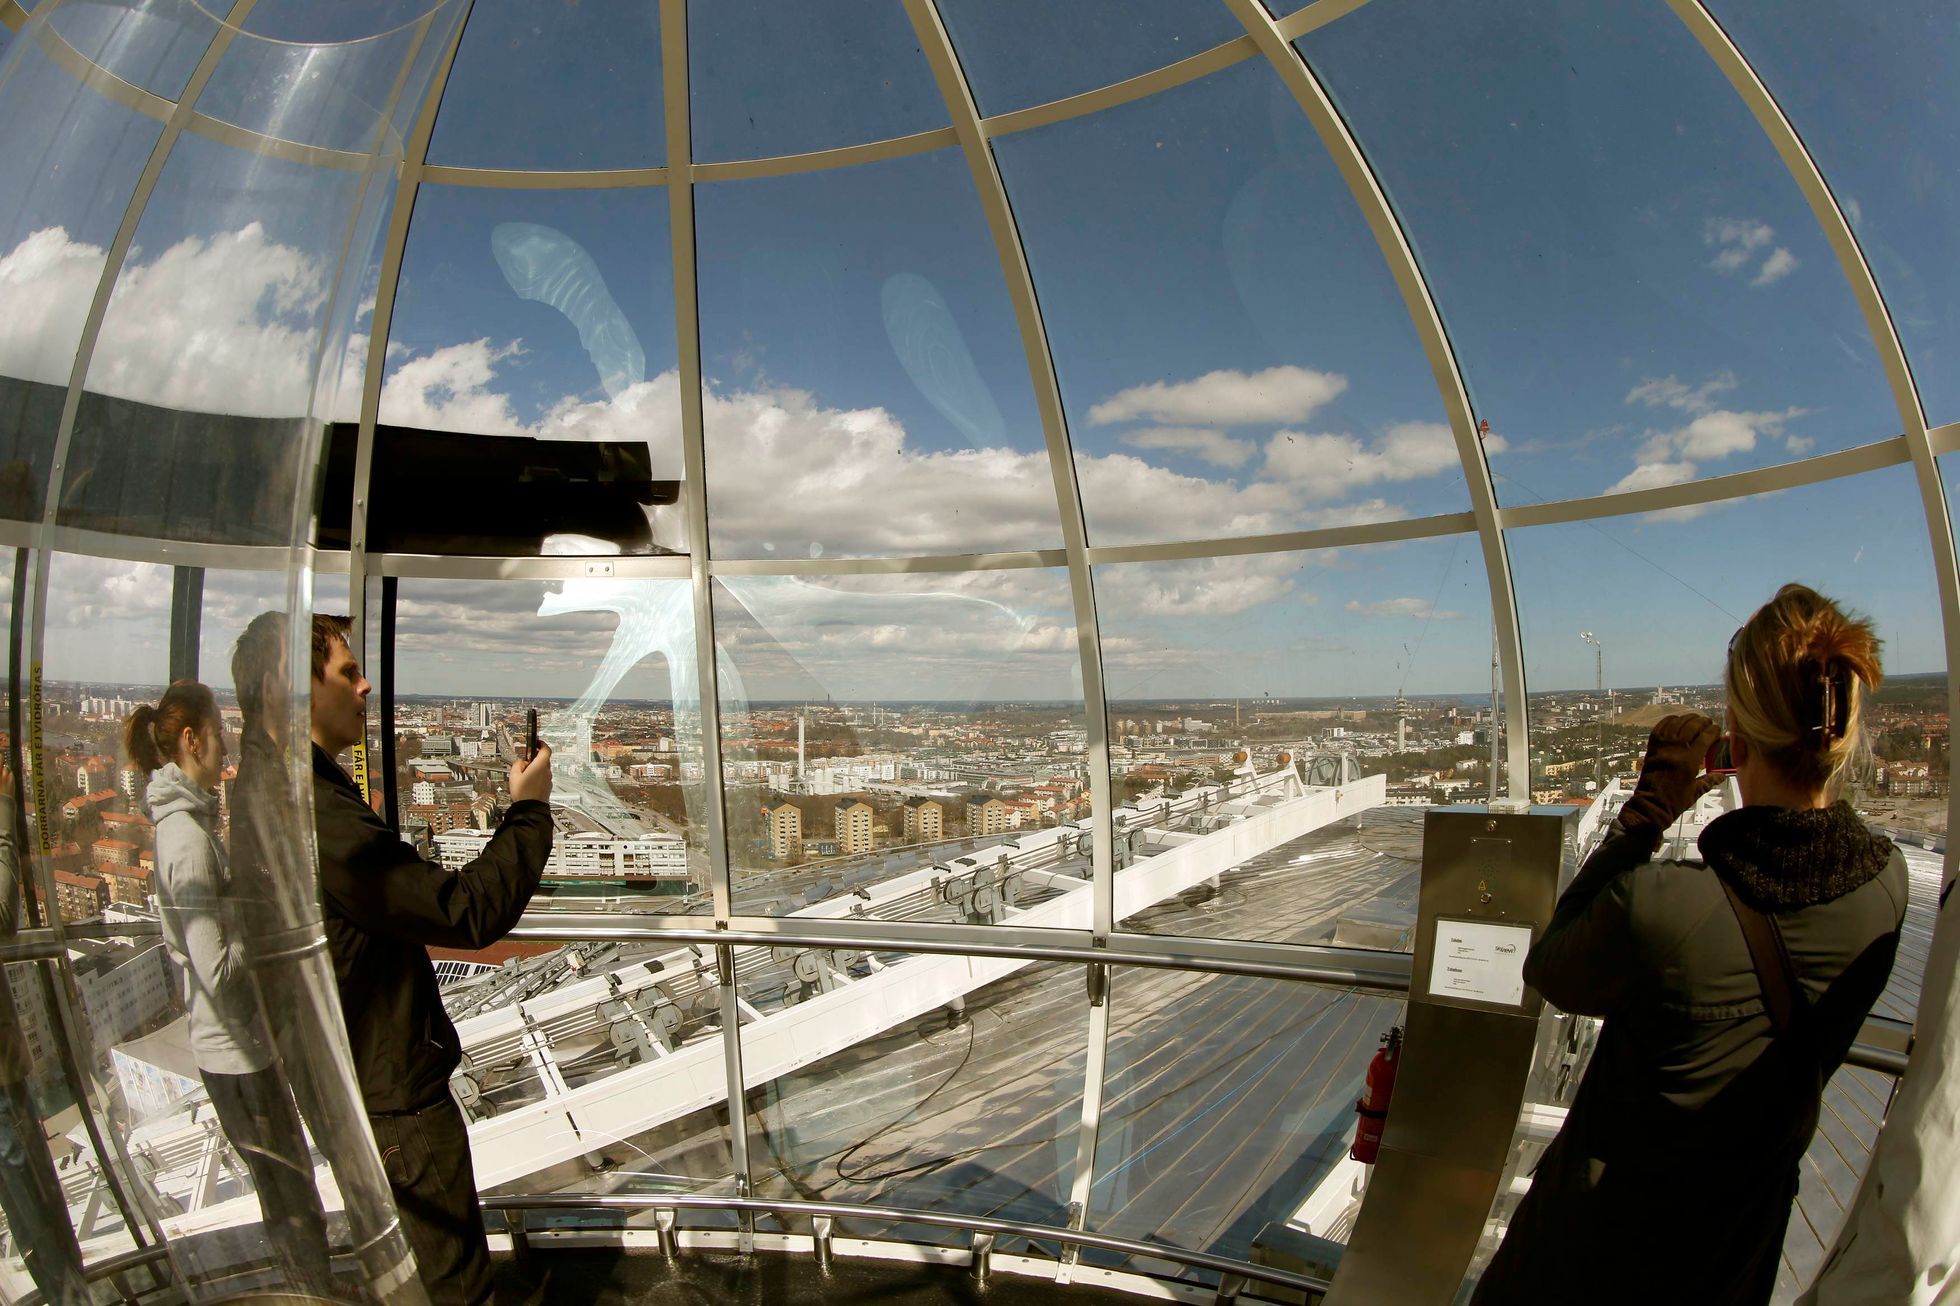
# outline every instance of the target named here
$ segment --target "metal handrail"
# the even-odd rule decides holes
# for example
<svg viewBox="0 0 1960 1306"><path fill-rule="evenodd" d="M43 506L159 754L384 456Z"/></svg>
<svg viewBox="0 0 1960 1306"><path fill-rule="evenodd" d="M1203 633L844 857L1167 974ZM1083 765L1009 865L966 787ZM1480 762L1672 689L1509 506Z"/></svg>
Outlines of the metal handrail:
<svg viewBox="0 0 1960 1306"><path fill-rule="evenodd" d="M122 1274L134 1269L168 1259L169 1249L162 1243L117 1254L83 1266L83 1277L92 1283ZM43 1306L45 1299L38 1287L25 1292L15 1300L17 1306Z"/></svg>
<svg viewBox="0 0 1960 1306"><path fill-rule="evenodd" d="M1104 948L1068 944L975 942L969 936L941 939L913 936L881 938L877 931L852 929L848 932L727 930L636 926L631 914L527 913L506 938L558 943L635 940L716 945L849 949L888 948L896 951L1140 967L1330 985L1382 993L1407 993L1415 959L1409 954L1315 944L1277 945L1302 958L1298 961L1239 959L1126 949L1121 934L1111 936ZM1913 1025L1892 1018L1868 1015L1845 1059L1844 1064L1895 1076L1904 1074L1911 1049ZM21 930L16 939L0 946L0 962L44 959L59 952L48 930ZM140 937L160 932L155 922L122 922L69 926L69 937Z"/></svg>
<svg viewBox="0 0 1960 1306"><path fill-rule="evenodd" d="M688 1208L878 1220L893 1223L915 1223L1075 1245L1186 1265L1310 1292L1325 1293L1331 1281L1214 1254L1080 1230L996 1218L873 1205L731 1197L703 1194L513 1194L481 1199L483 1207L506 1212L532 1210L652 1210Z"/></svg>

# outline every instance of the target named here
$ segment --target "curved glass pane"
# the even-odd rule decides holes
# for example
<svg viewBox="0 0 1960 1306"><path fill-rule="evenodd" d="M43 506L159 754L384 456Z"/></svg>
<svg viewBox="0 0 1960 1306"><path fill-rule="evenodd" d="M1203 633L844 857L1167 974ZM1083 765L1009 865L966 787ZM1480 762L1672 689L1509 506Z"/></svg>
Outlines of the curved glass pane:
<svg viewBox="0 0 1960 1306"><path fill-rule="evenodd" d="M1380 1033L1401 1022L1401 1000L1277 981L1117 968L1111 983L1112 1014L1088 1225L1095 1232L1249 1260L1262 1229L1287 1225L1339 1243L1352 1226L1352 1194L1363 1167L1346 1159L1355 1120L1353 1107ZM1217 1282L1214 1273L1085 1249L1084 1261L1207 1283Z"/></svg>
<svg viewBox="0 0 1960 1306"><path fill-rule="evenodd" d="M715 595L729 854L737 913L1085 928L1090 921L1086 732L1067 576L1046 570L921 576L723 577Z"/></svg>
<svg viewBox="0 0 1960 1306"><path fill-rule="evenodd" d="M1933 424L1960 418L1960 372L1951 361L1960 344L1960 319L1953 310L1960 286L1960 107L1949 71L1960 61L1960 30L1948 8L1933 3L1895 4L1875 8L1832 0L1809 0L1765 10L1720 1L1710 6L1803 138L1859 239L1914 368L1922 404Z"/></svg>
<svg viewBox="0 0 1960 1306"><path fill-rule="evenodd" d="M1746 107L1678 20L1664 9L1636 3L1530 0L1502 11L1378 0L1303 38L1299 44L1328 87L1394 203L1420 258L1476 406L1502 447L1488 445L1501 502L1524 503L1678 483L1862 444L1897 433L1898 420L1859 313L1802 196Z"/></svg>
<svg viewBox="0 0 1960 1306"><path fill-rule="evenodd" d="M1123 928L1142 931L1406 950L1427 805L1487 798L1491 776L1490 611L1482 555L1473 535L1349 550L1100 566L1094 572L1109 698L1112 787L1117 799L1117 916Z"/></svg>
<svg viewBox="0 0 1960 1306"><path fill-rule="evenodd" d="M400 830L435 860L459 868L479 855L506 803L508 766L524 745L527 710L537 710L540 737L553 748L553 803L560 831L533 909L622 910L677 915L710 909L691 584L685 579L591 578L550 582L402 581L396 626L395 799Z"/></svg>
<svg viewBox="0 0 1960 1306"><path fill-rule="evenodd" d="M310 484L314 449L301 421L311 406L322 331L360 198L358 174L309 168L187 135L179 139L146 208L96 342L63 482L60 522L80 529L216 542L282 546L293 536L294 500Z"/></svg>
<svg viewBox="0 0 1960 1306"><path fill-rule="evenodd" d="M947 151L823 173L701 186L696 193L709 519L717 557L749 558L855 557L1055 548L1062 543L1053 481L1020 338L968 169L959 151Z"/></svg>
<svg viewBox="0 0 1960 1306"><path fill-rule="evenodd" d="M553 11L546 23L528 6L495 5L473 8L446 87L428 151L431 164L489 168L575 170L650 167L665 163L661 49L656 0L587 0Z"/></svg>
<svg viewBox="0 0 1960 1306"><path fill-rule="evenodd" d="M46 5L45 32L36 34L36 40L49 40L66 49L67 57L100 67L121 80L170 101L179 97L208 47L223 29L219 17L198 0L147 0L141 3L86 0L82 3Z"/></svg>
<svg viewBox="0 0 1960 1306"><path fill-rule="evenodd" d="M381 391L369 545L376 551L490 555L683 552L689 547L681 507L680 403L675 346L667 193L661 188L583 191L513 191L424 185L418 195L391 326L387 379ZM432 500L411 490L439 478L453 493Z"/></svg>
<svg viewBox="0 0 1960 1306"><path fill-rule="evenodd" d="M0 1214L5 1216L7 1246L0 1281L11 1300L18 1300L30 1289L39 1289L43 1300L62 1300L58 1293L74 1290L79 1268L133 1251L136 1245L115 1194L113 1154L96 1150L83 1123L84 1107L64 1075L54 986L63 982L51 963L6 964L0 994L10 1075L0 1083L0 1130L6 1130L10 1165L0 1177Z"/></svg>
<svg viewBox="0 0 1960 1306"><path fill-rule="evenodd" d="M864 4L849 0L811 0L787 6L760 0L690 0L688 7L691 120L695 161L705 162L803 153L934 130L949 125L948 113L902 5L894 3Z"/></svg>
<svg viewBox="0 0 1960 1306"><path fill-rule="evenodd" d="M1281 84L1263 60L1250 62L1119 108L998 139L995 146L1035 278L1070 428L1091 542L1102 545L1260 534L1461 510L1467 506L1457 450L1398 294L1344 183Z"/></svg>
<svg viewBox="0 0 1960 1306"><path fill-rule="evenodd" d="M358 42L382 38L444 9L453 13L461 7L453 0L347 0L323 7L308 0L257 0L243 20L244 29L267 41L315 45L344 42ZM217 9L211 0L196 0L209 8Z"/></svg>
<svg viewBox="0 0 1960 1306"><path fill-rule="evenodd" d="M1846 797L1871 824L1894 834L1906 856L1912 886L1898 961L1876 1014L1912 1020L1939 890L1947 813L1945 660L1927 536L1911 468L1896 467L1803 488L1663 513L1512 530L1507 538L1520 607L1531 697L1533 794L1541 801L1582 802L1624 793L1639 765L1649 728L1665 714L1693 709L1722 717L1722 654L1731 635L1783 583L1800 580L1871 618L1883 643L1885 682L1866 708L1874 765L1853 778ZM1867 1167L1891 1084L1872 1072L1841 1068L1826 1087L1820 1124L1804 1161L1797 1204L1786 1234L1776 1300L1792 1300L1821 1266ZM1574 584L1574 577L1612 577L1607 585Z"/></svg>
<svg viewBox="0 0 1960 1306"><path fill-rule="evenodd" d="M1042 4L1039 0L947 0L938 7L982 115L997 115L1117 83L1200 53L1246 34L1224 5L1191 5L1179 0L1083 0L1065 5Z"/></svg>
<svg viewBox="0 0 1960 1306"><path fill-rule="evenodd" d="M40 520L48 471L77 344L125 207L162 125L86 88L50 60L30 32L10 54L0 81L0 115L11 127L0 135L0 175L37 180L0 189L0 279L9 307L0 324L0 517L21 521ZM51 169L57 155L49 143L58 140L88 166Z"/></svg>
<svg viewBox="0 0 1960 1306"><path fill-rule="evenodd" d="M1561 742L1560 729L1577 727L1588 757L1596 746L1598 708L1605 706L1608 743L1619 733L1606 775L1637 765L1647 729L1660 708L1719 700L1723 653L1731 634L1784 583L1798 580L1871 617L1883 641L1887 691L1945 673L1944 649L1926 532L1910 468L1896 467L1774 494L1658 513L1507 531L1533 705L1534 788L1545 765L1574 757L1582 741ZM1611 585L1574 585L1574 577L1612 577ZM1612 699L1606 704L1594 687L1601 679Z"/></svg>
<svg viewBox="0 0 1960 1306"><path fill-rule="evenodd" d="M400 107L392 102L407 63L435 58L442 34L411 25L370 41L325 47L240 39L229 45L196 104L199 113L284 141L336 150L400 152L400 141L383 142L378 135ZM341 167L358 167L360 160L343 160Z"/></svg>
<svg viewBox="0 0 1960 1306"><path fill-rule="evenodd" d="M1058 1226L1067 1224L1085 1072L1086 986L1080 966L877 950L810 950L754 949L737 985L750 1014L742 1026L744 1075L763 1086L750 1092L748 1116L753 1183L759 1196L885 1205ZM852 1232L932 1243L965 1242L962 1230L854 1222Z"/></svg>
<svg viewBox="0 0 1960 1306"><path fill-rule="evenodd" d="M214 918L223 893L204 879L206 907L193 898L195 874L172 842L159 845L157 826L173 809L122 746L124 723L140 702L153 703L170 674L172 570L165 566L61 553L50 564L41 716L57 728L42 731L40 810L65 836L51 846L39 888L63 920L109 925L108 938L74 942L68 964L74 977L68 1007L54 1003L54 1020L80 1020L85 1072L95 1079L101 1097L90 1105L124 1175L141 1186L140 1208L178 1215L172 1253L182 1273L205 1281L244 1271L268 1238L255 1193L264 1171L247 1172L241 1147L259 1144L239 1127L254 1112L234 1090L262 1087L271 1045L258 1018L256 987L222 985L203 948L191 954L185 922ZM232 1022L199 1026L206 1041L201 1060L189 1029L193 1005L207 1022L215 1009L229 1011ZM85 1202L74 1212L93 1251ZM322 1232L311 1240L317 1263L326 1259ZM228 832L209 817L209 837L225 840ZM233 1236L194 1236L195 1229L220 1229ZM234 1000L220 1008L206 1005L221 993ZM217 952L245 945L220 939Z"/></svg>

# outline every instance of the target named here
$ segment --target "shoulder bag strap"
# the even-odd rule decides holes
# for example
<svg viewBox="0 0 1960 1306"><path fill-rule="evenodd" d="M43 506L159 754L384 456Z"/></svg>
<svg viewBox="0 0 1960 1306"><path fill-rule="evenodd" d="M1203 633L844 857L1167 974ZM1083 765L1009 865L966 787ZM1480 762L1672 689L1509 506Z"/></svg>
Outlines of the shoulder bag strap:
<svg viewBox="0 0 1960 1306"><path fill-rule="evenodd" d="M1735 888L1718 873L1717 877L1740 926L1751 957L1752 966L1758 978L1774 1035L1780 1035L1790 1028L1796 1014L1805 1006L1800 997L1786 943L1773 920L1743 900Z"/></svg>

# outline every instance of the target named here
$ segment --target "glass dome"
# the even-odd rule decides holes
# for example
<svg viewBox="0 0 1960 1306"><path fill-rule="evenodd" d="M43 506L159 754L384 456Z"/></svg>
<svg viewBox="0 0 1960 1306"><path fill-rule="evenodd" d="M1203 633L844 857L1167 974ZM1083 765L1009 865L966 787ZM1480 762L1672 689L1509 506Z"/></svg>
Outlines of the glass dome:
<svg viewBox="0 0 1960 1306"><path fill-rule="evenodd" d="M1894 985L1828 1094L1777 1292L1792 1300L1824 1263L1871 1161L1926 984L1950 985L1954 926L1933 937L1950 805L1945 752L1960 604L1947 481L1960 440L1958 27L1938 5L1520 0L1497 9L1402 0L587 1L549 8L446 0L0 0L0 519L11 623L7 724L21 912L0 948L25 1059L8 1091L51 1140L34 1182L90 1277L144 1274L202 1300L288 1275L262 1172L208 1100L127 717L178 679L200 680L270 750L224 771L215 828L231 848L255 809L264 851L228 912L288 1077L341 1290L420 1299L342 1019L317 882L305 698L238 683L240 636L266 612L286 669L315 657L307 616L345 612L375 693L348 767L376 814L436 864L464 867L496 829L529 710L553 752L555 852L521 922L501 944L433 953L465 1056L453 1080L496 1246L547 1245L567 1220L632 1239L807 1248L832 1236L969 1249L1036 1278L1297 1290L1334 1280L1366 1176L1346 1155L1370 1054L1408 1001L1428 810L1570 806L1597 833L1664 704L1720 708L1720 649L1756 605L1796 578L1865 611L1883 636L1889 681L1861 811L1908 846L1916 892ZM48 1290L49 1262L10 1195L0 1300ZM1509 1212L1502 1198L1461 1274L1474 1278ZM1527 1100L1510 1164L1533 1155Z"/></svg>

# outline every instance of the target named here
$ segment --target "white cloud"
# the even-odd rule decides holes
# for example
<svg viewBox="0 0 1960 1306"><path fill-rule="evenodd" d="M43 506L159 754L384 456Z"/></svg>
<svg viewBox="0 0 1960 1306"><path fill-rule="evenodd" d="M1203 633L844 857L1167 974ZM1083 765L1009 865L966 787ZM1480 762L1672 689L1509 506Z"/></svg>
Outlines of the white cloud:
<svg viewBox="0 0 1960 1306"><path fill-rule="evenodd" d="M1154 382L1125 389L1090 408L1089 422L1098 425L1141 419L1176 425L1224 427L1301 421L1347 390L1345 377L1286 364L1250 374L1233 370L1218 370L1184 382Z"/></svg>
<svg viewBox="0 0 1960 1306"><path fill-rule="evenodd" d="M1723 275L1733 275L1743 270L1774 240L1774 228L1756 219L1718 218L1708 220L1704 226L1704 243L1717 251L1709 266ZM1767 287L1782 279L1799 266L1799 260L1788 248L1777 246L1766 255L1749 284L1754 287Z"/></svg>
<svg viewBox="0 0 1960 1306"><path fill-rule="evenodd" d="M87 384L91 390L122 398L199 411L287 417L306 411L318 317L325 298L325 278L317 263L302 252L269 239L260 223L252 223L232 233L180 241L154 256L133 248L115 290L96 345ZM48 228L32 234L0 259L0 299L8 308L0 318L0 371L23 379L66 384L80 332L107 258L103 248L72 240L63 228Z"/></svg>
<svg viewBox="0 0 1960 1306"><path fill-rule="evenodd" d="M1256 555L1098 568L1095 579L1099 621L1113 631L1133 622L1178 617L1227 617L1282 600L1298 600L1295 576L1303 564L1301 558L1284 555ZM1331 559L1317 556L1313 561L1323 563Z"/></svg>
<svg viewBox="0 0 1960 1306"><path fill-rule="evenodd" d="M1344 606L1346 613L1367 617L1421 618L1439 620L1457 620L1463 615L1459 612L1435 608L1429 600L1413 597L1399 597L1374 602L1348 601Z"/></svg>
<svg viewBox="0 0 1960 1306"><path fill-rule="evenodd" d="M1607 489L1608 494L1658 488L1687 482L1695 477L1697 469L1694 463L1683 461L1656 461L1642 463Z"/></svg>
<svg viewBox="0 0 1960 1306"><path fill-rule="evenodd" d="M1753 451L1759 439L1782 436L1785 422L1804 413L1803 409L1793 408L1779 412L1759 412L1718 409L1702 413L1684 426L1673 430L1649 432L1637 455L1637 461L1642 464L1680 460L1694 463Z"/></svg>
<svg viewBox="0 0 1960 1306"><path fill-rule="evenodd" d="M1460 466L1454 438L1448 426L1431 422L1413 422L1394 425L1372 446L1348 434L1309 434L1282 430L1267 441L1264 473L1293 486L1304 497L1323 500L1343 497L1356 488L1386 482L1400 482L1430 477ZM1494 434L1484 437L1485 449L1494 454L1507 447L1502 437Z"/></svg>
<svg viewBox="0 0 1960 1306"><path fill-rule="evenodd" d="M1690 387L1670 374L1663 378L1649 378L1633 388L1626 397L1625 403L1641 402L1651 407L1666 406L1693 413L1706 412L1713 408L1715 397L1734 389L1738 383L1732 372L1724 371L1716 374L1699 386Z"/></svg>
<svg viewBox="0 0 1960 1306"><path fill-rule="evenodd" d="M521 341L494 346L487 338L440 348L427 355L407 357L383 383L378 418L384 424L493 435L515 435L527 432L505 396L487 389L497 374L498 364L522 352Z"/></svg>
<svg viewBox="0 0 1960 1306"><path fill-rule="evenodd" d="M1149 450L1169 450L1189 453L1217 466L1235 468L1243 466L1256 450L1256 445L1249 441L1230 437L1217 430L1198 428L1151 428L1122 435L1121 442L1131 447Z"/></svg>
<svg viewBox="0 0 1960 1306"><path fill-rule="evenodd" d="M1756 287L1766 287L1785 277L1799 265L1799 261L1787 248L1777 247L1765 260L1750 284Z"/></svg>
<svg viewBox="0 0 1960 1306"><path fill-rule="evenodd" d="M1736 410L1714 406L1719 397L1738 388L1737 378L1725 369L1693 387L1673 376L1645 379L1628 392L1625 402L1672 409L1693 416L1685 425L1668 429L1649 429L1636 452L1634 468L1608 489L1609 493L1650 489L1683 483L1703 474L1702 464L1753 451L1762 439L1784 439L1794 454L1810 448L1811 440L1785 434L1784 425L1807 411L1794 407L1778 412ZM1668 510L1673 517L1697 516L1700 509Z"/></svg>

